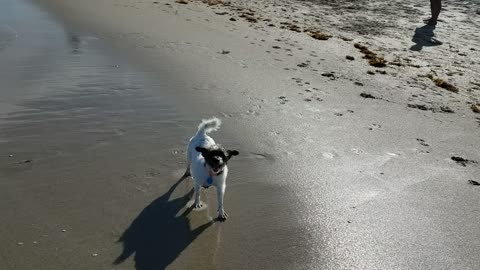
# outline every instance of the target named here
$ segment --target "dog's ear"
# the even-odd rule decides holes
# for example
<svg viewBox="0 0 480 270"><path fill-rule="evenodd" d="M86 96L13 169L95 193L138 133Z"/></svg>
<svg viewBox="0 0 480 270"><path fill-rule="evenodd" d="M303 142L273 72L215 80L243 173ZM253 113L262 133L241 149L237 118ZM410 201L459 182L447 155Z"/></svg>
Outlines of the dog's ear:
<svg viewBox="0 0 480 270"><path fill-rule="evenodd" d="M235 156L239 155L239 152L236 150L227 150L227 159L229 159L233 156Z"/></svg>
<svg viewBox="0 0 480 270"><path fill-rule="evenodd" d="M203 155L209 151L205 148L201 147L197 147L194 149L198 152L202 153L202 155Z"/></svg>

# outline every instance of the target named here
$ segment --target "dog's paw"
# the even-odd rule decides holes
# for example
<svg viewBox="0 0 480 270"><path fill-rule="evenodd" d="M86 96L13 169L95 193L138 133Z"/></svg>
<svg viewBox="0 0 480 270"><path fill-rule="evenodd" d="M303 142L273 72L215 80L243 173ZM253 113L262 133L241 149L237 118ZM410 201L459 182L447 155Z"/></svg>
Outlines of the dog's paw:
<svg viewBox="0 0 480 270"><path fill-rule="evenodd" d="M222 222L226 221L227 217L228 217L227 213L223 212L224 213L220 213L217 218L220 222Z"/></svg>
<svg viewBox="0 0 480 270"><path fill-rule="evenodd" d="M199 203L194 203L193 207L196 209L199 209L203 207L203 206L202 202L197 202Z"/></svg>

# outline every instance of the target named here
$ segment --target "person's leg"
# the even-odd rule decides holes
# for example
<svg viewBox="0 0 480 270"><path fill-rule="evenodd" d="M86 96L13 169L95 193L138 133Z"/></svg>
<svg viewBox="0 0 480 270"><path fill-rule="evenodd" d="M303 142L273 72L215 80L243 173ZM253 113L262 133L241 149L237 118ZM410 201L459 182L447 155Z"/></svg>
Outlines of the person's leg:
<svg viewBox="0 0 480 270"><path fill-rule="evenodd" d="M436 25L441 9L442 6L441 1L442 0L430 0L431 6L431 14L432 16L428 22L429 25Z"/></svg>

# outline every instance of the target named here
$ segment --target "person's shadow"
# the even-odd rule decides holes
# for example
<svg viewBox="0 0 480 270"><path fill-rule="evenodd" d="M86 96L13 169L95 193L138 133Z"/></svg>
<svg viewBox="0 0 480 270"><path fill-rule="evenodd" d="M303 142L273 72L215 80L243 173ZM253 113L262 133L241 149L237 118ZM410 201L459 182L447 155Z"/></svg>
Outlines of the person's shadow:
<svg viewBox="0 0 480 270"><path fill-rule="evenodd" d="M435 31L435 26L427 25L424 26L416 28L412 40L415 44L411 47L410 46L410 50L417 51L419 51L423 49L423 47L438 46L443 44L442 42L435 38L434 29Z"/></svg>
<svg viewBox="0 0 480 270"><path fill-rule="evenodd" d="M120 264L134 254L135 266L137 270L164 269L176 259L182 251L200 235L204 231L214 223L214 221L210 221L194 229L191 228L187 215L193 210L190 206L182 215L177 216L178 212L187 204L193 193L193 189L182 197L176 199L170 200L171 195L175 189L186 177L182 177L163 195L150 204L139 214L118 240L123 243L123 251L114 262L114 266Z"/></svg>

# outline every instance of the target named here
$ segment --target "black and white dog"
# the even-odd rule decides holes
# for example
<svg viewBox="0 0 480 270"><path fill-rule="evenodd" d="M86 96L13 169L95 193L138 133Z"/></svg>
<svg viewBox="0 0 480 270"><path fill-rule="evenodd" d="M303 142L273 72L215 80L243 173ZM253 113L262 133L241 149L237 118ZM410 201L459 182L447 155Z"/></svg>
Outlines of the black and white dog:
<svg viewBox="0 0 480 270"><path fill-rule="evenodd" d="M220 119L214 117L210 119L202 121L195 136L190 139L187 149L187 166L186 176L191 175L194 180L195 199L193 207L198 208L202 207L200 199L200 193L201 187L215 186L217 191L218 211L218 220L225 221L227 216L223 206L223 201L226 185L226 180L228 172L227 163L231 157L240 154L235 150L227 150L223 147L215 142L207 133L218 130L221 124Z"/></svg>

